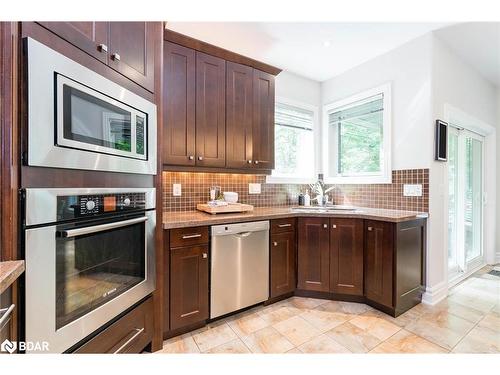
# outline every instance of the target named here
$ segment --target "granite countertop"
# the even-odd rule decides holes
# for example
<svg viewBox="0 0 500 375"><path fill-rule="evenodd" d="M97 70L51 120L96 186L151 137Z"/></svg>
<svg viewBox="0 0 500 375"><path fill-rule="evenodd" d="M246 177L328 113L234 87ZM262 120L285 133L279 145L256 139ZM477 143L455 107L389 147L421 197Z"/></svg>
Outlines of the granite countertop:
<svg viewBox="0 0 500 375"><path fill-rule="evenodd" d="M328 213L306 212L299 212L289 207L257 207L252 211L244 213L210 214L199 211L177 212L165 212L163 216L163 228L167 229L198 226L224 224L249 221L265 220L272 219L294 217L328 217L351 218L358 218L392 222L402 222L420 218L427 218L429 214L421 212L396 210L367 208L358 207L356 212L342 212Z"/></svg>
<svg viewBox="0 0 500 375"><path fill-rule="evenodd" d="M16 261L8 261L0 262L0 294L4 292L25 270L25 265L23 260Z"/></svg>

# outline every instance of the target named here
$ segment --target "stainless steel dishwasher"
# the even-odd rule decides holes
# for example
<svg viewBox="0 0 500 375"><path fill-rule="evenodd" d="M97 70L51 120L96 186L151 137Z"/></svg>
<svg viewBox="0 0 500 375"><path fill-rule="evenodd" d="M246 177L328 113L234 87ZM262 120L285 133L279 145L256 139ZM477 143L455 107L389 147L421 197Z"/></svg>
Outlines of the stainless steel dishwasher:
<svg viewBox="0 0 500 375"><path fill-rule="evenodd" d="M269 296L269 221L261 221L226 225L212 226L211 259L211 303L210 318L218 317L229 313L267 300Z"/></svg>

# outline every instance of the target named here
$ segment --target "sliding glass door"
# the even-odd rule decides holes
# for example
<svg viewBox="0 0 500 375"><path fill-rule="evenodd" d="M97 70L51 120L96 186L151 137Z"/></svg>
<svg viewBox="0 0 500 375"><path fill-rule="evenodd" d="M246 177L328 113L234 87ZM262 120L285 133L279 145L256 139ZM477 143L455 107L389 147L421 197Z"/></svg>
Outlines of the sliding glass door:
<svg viewBox="0 0 500 375"><path fill-rule="evenodd" d="M472 132L450 128L448 140L448 259L449 279L453 279L480 265L483 261L482 241L483 223L483 146L484 138Z"/></svg>

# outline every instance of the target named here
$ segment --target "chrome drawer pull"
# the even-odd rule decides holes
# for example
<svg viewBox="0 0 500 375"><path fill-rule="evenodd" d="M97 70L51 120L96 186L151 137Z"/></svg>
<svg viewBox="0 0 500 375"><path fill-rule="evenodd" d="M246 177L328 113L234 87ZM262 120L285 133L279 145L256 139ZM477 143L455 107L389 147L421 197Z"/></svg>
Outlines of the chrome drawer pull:
<svg viewBox="0 0 500 375"><path fill-rule="evenodd" d="M373 227L368 227L367 230L369 231L373 231Z"/></svg>
<svg viewBox="0 0 500 375"><path fill-rule="evenodd" d="M135 339L143 332L144 332L145 328L140 328L142 329L135 329L136 333L122 345L112 354L118 354L125 348Z"/></svg>
<svg viewBox="0 0 500 375"><path fill-rule="evenodd" d="M106 44L99 44L98 47L99 51L105 53L109 52L108 51L108 48Z"/></svg>
<svg viewBox="0 0 500 375"><path fill-rule="evenodd" d="M120 57L121 58L119 54L117 53L116 53L112 54L112 56L113 60L118 61L120 61Z"/></svg>
<svg viewBox="0 0 500 375"><path fill-rule="evenodd" d="M11 314L15 307L15 306L16 305L12 304L7 308L1 309L0 312L0 329L2 329L7 322L8 322Z"/></svg>
<svg viewBox="0 0 500 375"><path fill-rule="evenodd" d="M332 224L332 228L335 229L338 227L334 224L333 226Z"/></svg>
<svg viewBox="0 0 500 375"><path fill-rule="evenodd" d="M203 259L206 259L208 257L207 253L203 253L202 256Z"/></svg>
<svg viewBox="0 0 500 375"><path fill-rule="evenodd" d="M273 245L276 246L278 245L277 242L273 242Z"/></svg>
<svg viewBox="0 0 500 375"><path fill-rule="evenodd" d="M146 216L142 217L116 222L86 227L60 231L57 233L63 237L74 237L91 233L95 233L117 228L128 226L139 223L145 222L149 219Z"/></svg>
<svg viewBox="0 0 500 375"><path fill-rule="evenodd" d="M291 224L289 223L285 224L278 224L278 227L281 228L287 227L291 227Z"/></svg>
<svg viewBox="0 0 500 375"><path fill-rule="evenodd" d="M323 228L328 228L328 225L327 224L323 224Z"/></svg>
<svg viewBox="0 0 500 375"><path fill-rule="evenodd" d="M187 239L198 238L202 236L201 234L193 234L189 235L184 235L183 234L182 239Z"/></svg>

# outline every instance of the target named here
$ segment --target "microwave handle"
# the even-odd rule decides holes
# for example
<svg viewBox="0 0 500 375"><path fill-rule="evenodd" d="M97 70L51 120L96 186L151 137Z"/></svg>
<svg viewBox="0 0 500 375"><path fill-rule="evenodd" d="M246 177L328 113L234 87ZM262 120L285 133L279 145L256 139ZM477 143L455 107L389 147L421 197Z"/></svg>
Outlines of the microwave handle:
<svg viewBox="0 0 500 375"><path fill-rule="evenodd" d="M108 230L127 226L147 221L149 219L145 216L141 217L122 221L98 225L87 227L72 229L57 232L63 237L74 237Z"/></svg>

